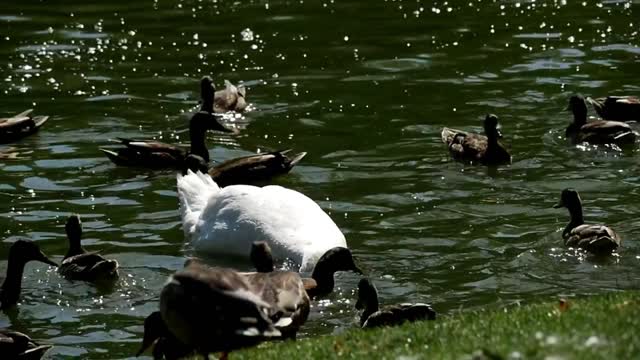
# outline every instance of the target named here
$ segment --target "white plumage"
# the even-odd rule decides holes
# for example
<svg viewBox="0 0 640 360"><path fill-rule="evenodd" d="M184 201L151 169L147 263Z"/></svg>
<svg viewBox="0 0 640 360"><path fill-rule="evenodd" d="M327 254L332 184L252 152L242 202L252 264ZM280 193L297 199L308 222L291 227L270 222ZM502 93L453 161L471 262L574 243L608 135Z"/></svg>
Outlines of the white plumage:
<svg viewBox="0 0 640 360"><path fill-rule="evenodd" d="M186 238L190 240L196 252L215 254L231 254L249 257L253 241L264 241L268 243L276 260L289 259L300 265L300 272L310 272L319 258L328 250L335 247L347 247L345 237L329 216L311 199L299 192L275 185L260 187L245 185L236 185L220 188L208 175L189 171L186 176L178 175L177 184L184 232Z"/></svg>

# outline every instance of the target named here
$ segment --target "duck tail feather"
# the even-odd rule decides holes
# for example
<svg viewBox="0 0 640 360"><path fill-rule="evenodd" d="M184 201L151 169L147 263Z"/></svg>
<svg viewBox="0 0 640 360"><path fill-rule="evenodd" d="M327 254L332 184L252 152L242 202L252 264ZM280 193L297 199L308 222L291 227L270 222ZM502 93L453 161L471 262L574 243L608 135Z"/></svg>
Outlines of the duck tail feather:
<svg viewBox="0 0 640 360"><path fill-rule="evenodd" d="M307 152L302 152L297 154L296 154L290 161L288 165L289 169L293 167L307 155Z"/></svg>
<svg viewBox="0 0 640 360"><path fill-rule="evenodd" d="M192 233L201 213L206 206L209 198L220 190L219 186L213 181L209 175L203 174L199 171L195 173L188 169L187 175L177 174L177 185L180 204L180 208L185 235Z"/></svg>

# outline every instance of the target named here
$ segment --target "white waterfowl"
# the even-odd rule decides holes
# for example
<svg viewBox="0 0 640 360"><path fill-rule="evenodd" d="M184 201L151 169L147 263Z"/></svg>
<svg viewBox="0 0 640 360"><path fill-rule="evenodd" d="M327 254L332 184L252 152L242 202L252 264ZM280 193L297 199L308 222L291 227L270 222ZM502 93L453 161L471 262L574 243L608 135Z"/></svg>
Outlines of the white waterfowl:
<svg viewBox="0 0 640 360"><path fill-rule="evenodd" d="M229 254L247 257L254 241L265 241L271 248L275 260L288 259L300 265L300 272L311 272L319 258L329 250L336 247L347 247L345 237L335 223L313 200L299 192L279 186L272 185L261 187L246 185L236 185L220 188L209 175L188 171L186 176L178 175L177 183L184 234L196 252L216 255L221 254Z"/></svg>

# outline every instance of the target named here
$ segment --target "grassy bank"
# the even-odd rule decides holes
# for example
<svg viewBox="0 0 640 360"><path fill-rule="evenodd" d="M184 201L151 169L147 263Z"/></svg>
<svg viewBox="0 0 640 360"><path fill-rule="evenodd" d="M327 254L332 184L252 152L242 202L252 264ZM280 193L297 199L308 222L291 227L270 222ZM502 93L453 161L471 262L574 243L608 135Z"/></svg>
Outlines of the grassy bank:
<svg viewBox="0 0 640 360"><path fill-rule="evenodd" d="M554 302L481 311L465 311L433 321L410 324L400 327L364 331L355 329L335 337L327 336L290 342L265 344L260 347L232 353L230 359L318 359L341 358L376 359L533 359L542 358L565 359L640 359L640 292L619 292L579 299L571 299L562 306L559 301Z"/></svg>

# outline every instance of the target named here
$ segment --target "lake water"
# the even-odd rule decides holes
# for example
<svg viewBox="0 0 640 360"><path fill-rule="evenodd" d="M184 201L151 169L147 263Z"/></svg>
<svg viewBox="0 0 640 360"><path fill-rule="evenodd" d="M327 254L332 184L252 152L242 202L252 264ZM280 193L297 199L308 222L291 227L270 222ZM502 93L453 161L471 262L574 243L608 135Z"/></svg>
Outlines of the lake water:
<svg viewBox="0 0 640 360"><path fill-rule="evenodd" d="M0 2L0 72L3 117L29 108L52 117L38 134L0 148L0 220L2 236L0 271L4 273L10 241L31 238L59 262L67 247L63 224L71 212L83 216L85 245L120 261L121 279L112 291L99 291L84 282L68 282L42 264L28 264L20 313L0 314L0 328L9 326L55 345L52 358L121 359L133 357L140 343L143 318L157 307L158 293L168 275L181 268L189 249L185 249L178 211L175 173L115 167L98 150L116 136L160 139L170 142L187 142L187 122L199 98L199 78L211 74L219 87L225 79L246 84L252 110L241 117L227 117L226 124L241 130L239 135L211 133L207 141L213 159L222 160L259 151L289 148L310 153L292 173L275 182L305 193L319 203L339 225L363 268L379 287L381 302L428 301L443 315L453 311L634 288L640 286L639 160L637 150L579 147L566 143L563 132L571 117L564 109L570 95L640 94L639 1L337 1L126 1L45 2L27 0ZM568 221L567 209L552 209L564 187L578 188L584 201L586 220L609 224L622 235L624 247L616 257L597 262L562 248L561 231ZM500 116L505 141L513 153L513 164L494 170L452 162L438 134L443 126L479 131L486 112ZM353 294L358 278L347 273L338 275L338 290L326 299L316 302L301 336L333 334L357 325Z"/></svg>

